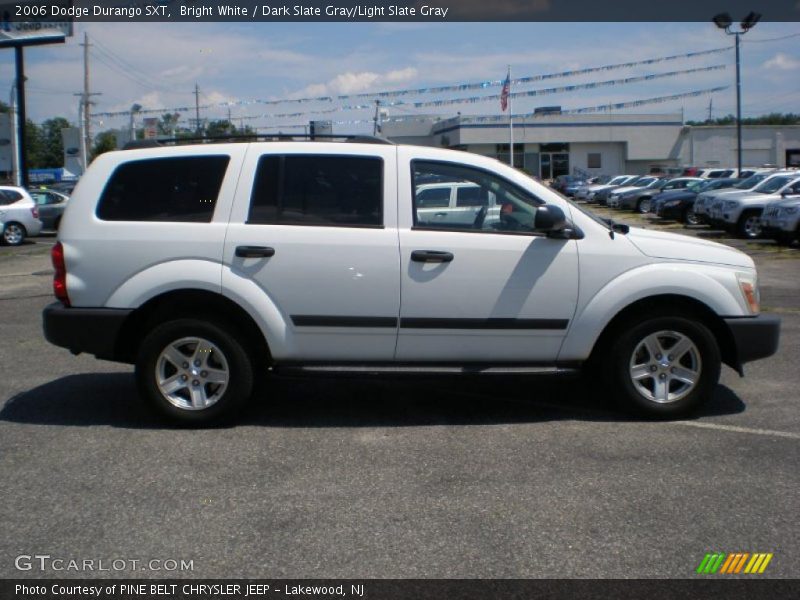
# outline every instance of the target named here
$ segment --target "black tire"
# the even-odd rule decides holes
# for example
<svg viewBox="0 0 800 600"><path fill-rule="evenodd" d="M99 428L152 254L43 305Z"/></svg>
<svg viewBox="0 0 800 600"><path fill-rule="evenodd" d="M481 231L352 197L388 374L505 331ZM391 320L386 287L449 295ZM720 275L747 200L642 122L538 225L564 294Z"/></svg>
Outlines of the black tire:
<svg viewBox="0 0 800 600"><path fill-rule="evenodd" d="M18 246L23 243L27 236L27 230L22 224L15 222L10 222L5 224L2 234L2 240L3 244L11 246Z"/></svg>
<svg viewBox="0 0 800 600"><path fill-rule="evenodd" d="M745 211L740 217L736 225L736 232L739 237L746 239L756 239L760 237L761 231L758 221L760 215L760 211Z"/></svg>
<svg viewBox="0 0 800 600"><path fill-rule="evenodd" d="M686 414L710 399L719 379L721 364L720 352L714 336L703 324L691 317L669 317L649 318L645 317L630 322L609 346L603 369L608 388L615 401L624 408L640 415L656 418L675 418ZM691 347L677 356L670 355L650 356L645 346L645 340L656 338L660 349L667 353L678 345L682 339L690 341ZM696 379L692 385L678 378L692 372L696 373ZM634 365L639 365L638 373L644 373L634 382ZM653 398L658 395L662 395L662 402Z"/></svg>
<svg viewBox="0 0 800 600"><path fill-rule="evenodd" d="M645 197L638 200L636 206L636 212L641 214L645 214L649 212L652 205L652 199L648 197Z"/></svg>
<svg viewBox="0 0 800 600"><path fill-rule="evenodd" d="M699 225L700 221L693 209L690 205L689 207L685 208L682 215L682 222L686 225Z"/></svg>
<svg viewBox="0 0 800 600"><path fill-rule="evenodd" d="M186 425L217 425L229 421L247 401L253 390L253 366L244 347L239 342L232 328L208 321L197 319L179 319L162 323L154 328L144 339L139 349L135 372L140 394L151 406L174 422ZM171 400L159 387L159 377L173 375L183 379L179 389L173 393ZM181 367L175 367L174 363L162 355L170 346L187 360ZM196 394L208 399L209 406L191 408ZM224 385L215 381L206 381L205 377L222 378L227 372L227 378ZM192 343L192 339L202 340L205 347ZM195 364L191 358L194 351L199 364Z"/></svg>

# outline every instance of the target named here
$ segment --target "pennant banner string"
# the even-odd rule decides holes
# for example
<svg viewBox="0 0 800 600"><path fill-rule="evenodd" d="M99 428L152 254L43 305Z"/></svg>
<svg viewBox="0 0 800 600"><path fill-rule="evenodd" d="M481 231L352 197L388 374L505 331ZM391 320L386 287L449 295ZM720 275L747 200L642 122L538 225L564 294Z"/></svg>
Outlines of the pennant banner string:
<svg viewBox="0 0 800 600"><path fill-rule="evenodd" d="M257 104L270 105L291 103L329 102L363 98L373 98L377 99L438 93L464 91L474 89L485 89L501 85L503 80L488 80L488 81L399 90L361 93L344 95L272 100L233 100L200 106L203 111L219 107L244 106ZM653 58L637 61L584 68L569 71L520 77L511 79L511 86L518 86L551 79L571 77L610 70L621 69L670 61L694 58L729 51L731 47L724 47L707 50L691 52L683 54ZM147 109L137 111L142 114L173 112L188 112L196 109L193 105L173 108ZM110 117L130 115L130 110L94 113L94 116ZM373 108L374 104L352 106L348 108ZM331 109L332 112L339 109Z"/></svg>

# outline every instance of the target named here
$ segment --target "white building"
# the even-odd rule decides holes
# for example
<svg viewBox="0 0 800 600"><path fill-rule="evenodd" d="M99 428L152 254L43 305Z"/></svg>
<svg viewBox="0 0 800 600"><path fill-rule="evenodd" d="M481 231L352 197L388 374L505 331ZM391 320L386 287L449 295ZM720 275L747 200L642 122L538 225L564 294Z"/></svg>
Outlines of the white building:
<svg viewBox="0 0 800 600"><path fill-rule="evenodd" d="M647 173L651 170L678 167L736 166L736 126L685 126L681 114L608 114L574 115L550 113L513 121L514 165L545 180L564 174L590 174ZM382 134L396 142L438 146L460 149L508 161L509 151L509 126L507 117L485 117L461 116L445 119L433 116L403 120L391 120L382 124ZM743 166L757 166L767 164L800 166L800 126L743 126Z"/></svg>

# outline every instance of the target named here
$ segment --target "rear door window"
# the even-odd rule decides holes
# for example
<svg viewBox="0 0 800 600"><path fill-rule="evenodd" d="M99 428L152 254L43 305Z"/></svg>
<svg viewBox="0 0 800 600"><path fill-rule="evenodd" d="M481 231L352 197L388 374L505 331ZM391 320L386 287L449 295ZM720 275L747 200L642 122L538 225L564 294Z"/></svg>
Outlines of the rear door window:
<svg viewBox="0 0 800 600"><path fill-rule="evenodd" d="M259 159L247 224L319 225L337 227L381 227L383 223L383 161L380 157L331 155L264 155Z"/></svg>

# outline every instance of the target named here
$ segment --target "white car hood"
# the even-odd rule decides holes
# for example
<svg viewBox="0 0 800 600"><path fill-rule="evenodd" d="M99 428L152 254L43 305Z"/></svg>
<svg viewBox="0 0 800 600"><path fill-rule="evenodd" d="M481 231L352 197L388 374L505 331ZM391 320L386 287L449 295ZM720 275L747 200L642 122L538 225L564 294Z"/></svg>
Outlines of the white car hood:
<svg viewBox="0 0 800 600"><path fill-rule="evenodd" d="M726 265L754 269L754 261L746 254L726 245L690 236L631 227L627 235L628 239L644 254L648 257Z"/></svg>

